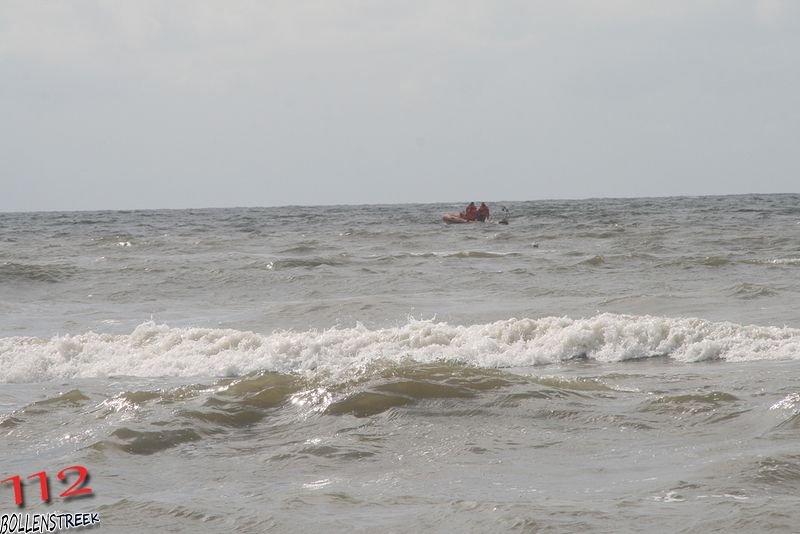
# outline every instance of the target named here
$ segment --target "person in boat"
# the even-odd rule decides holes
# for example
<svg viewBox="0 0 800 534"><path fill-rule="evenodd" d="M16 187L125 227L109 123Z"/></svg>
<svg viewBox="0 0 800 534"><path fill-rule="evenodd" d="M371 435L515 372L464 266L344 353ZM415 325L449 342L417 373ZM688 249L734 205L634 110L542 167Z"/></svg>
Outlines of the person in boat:
<svg viewBox="0 0 800 534"><path fill-rule="evenodd" d="M482 202L476 213L478 221L483 222L488 219L490 215L490 211L487 205L483 202Z"/></svg>
<svg viewBox="0 0 800 534"><path fill-rule="evenodd" d="M460 215L467 220L473 221L478 219L478 209L475 205L474 202L470 202L464 213L463 211Z"/></svg>

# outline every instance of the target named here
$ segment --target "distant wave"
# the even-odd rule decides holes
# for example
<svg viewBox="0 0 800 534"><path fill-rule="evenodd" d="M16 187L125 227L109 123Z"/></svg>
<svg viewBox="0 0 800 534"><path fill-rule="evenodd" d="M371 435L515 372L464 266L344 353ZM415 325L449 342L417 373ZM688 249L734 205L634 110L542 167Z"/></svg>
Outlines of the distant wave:
<svg viewBox="0 0 800 534"><path fill-rule="evenodd" d="M773 265L796 265L800 266L800 258L777 258L773 259L756 260L748 261L748 263L758 264Z"/></svg>
<svg viewBox="0 0 800 534"><path fill-rule="evenodd" d="M279 251L279 253L283 254L304 253L310 253L315 251L319 248L319 244L316 241L295 245Z"/></svg>
<svg viewBox="0 0 800 534"><path fill-rule="evenodd" d="M731 296L742 299L753 299L763 297L769 297L778 294L778 291L768 286L759 284L747 283L741 283L730 288L728 292Z"/></svg>
<svg viewBox="0 0 800 534"><path fill-rule="evenodd" d="M435 252L398 252L390 254L374 256L373 258L378 261L389 261L398 259L413 258L456 258L460 259L475 258L501 258L506 257L521 256L522 254L518 252L497 252L476 250L474 251Z"/></svg>
<svg viewBox="0 0 800 534"><path fill-rule="evenodd" d="M596 266L605 265L606 261L603 255L596 255L591 258L581 261L575 265L581 265Z"/></svg>
<svg viewBox="0 0 800 534"><path fill-rule="evenodd" d="M283 270L301 268L315 268L323 266L339 266L346 263L344 256L340 256L334 257L323 257L301 258L283 258L270 261L265 264L266 268L270 270ZM261 266L258 262L256 265Z"/></svg>
<svg viewBox="0 0 800 534"><path fill-rule="evenodd" d="M480 251L457 251L459 252L443 253L434 253L437 255L447 258L497 258L509 256L519 256L522 254L518 252L502 252Z"/></svg>
<svg viewBox="0 0 800 534"><path fill-rule="evenodd" d="M73 276L78 272L78 268L72 265L58 264L48 265L30 264L11 262L0 262L0 283L7 282L17 282L21 281L32 282L45 282L54 283L61 282Z"/></svg>
<svg viewBox="0 0 800 534"><path fill-rule="evenodd" d="M257 371L325 376L332 380L351 379L372 369L409 361L421 363L451 362L482 368L507 368L552 364L578 358L609 362L667 356L682 363L709 360L739 361L800 358L800 329L718 323L699 319L603 314L588 318L549 317L538 319L512 319L468 326L453 325L443 322L412 320L397 328L369 329L361 325L318 331L286 331L265 335L245 331L201 328L177 328L146 322L127 335L89 333L50 338L12 337L0 338L0 382L27 382L122 375L146 377L238 376Z"/></svg>

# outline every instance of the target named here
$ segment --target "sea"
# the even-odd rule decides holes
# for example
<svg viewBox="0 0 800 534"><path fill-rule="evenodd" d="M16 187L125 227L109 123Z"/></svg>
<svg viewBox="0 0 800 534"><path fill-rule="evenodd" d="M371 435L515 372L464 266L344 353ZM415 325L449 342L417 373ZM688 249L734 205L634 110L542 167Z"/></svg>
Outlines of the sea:
<svg viewBox="0 0 800 534"><path fill-rule="evenodd" d="M450 532L622 533L799 532L800 507L800 194L491 202L494 217L486 223L444 225L442 215L464 209L466 203L31 213L0 213L0 511L7 521L42 514L97 514L92 531L120 533L163 532L399 533ZM508 209L508 224L498 224L500 209Z"/></svg>

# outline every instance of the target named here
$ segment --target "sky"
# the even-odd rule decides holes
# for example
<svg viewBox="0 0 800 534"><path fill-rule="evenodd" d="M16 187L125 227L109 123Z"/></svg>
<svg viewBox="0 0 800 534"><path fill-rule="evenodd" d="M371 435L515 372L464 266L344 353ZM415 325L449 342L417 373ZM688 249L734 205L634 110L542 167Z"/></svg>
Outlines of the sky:
<svg viewBox="0 0 800 534"><path fill-rule="evenodd" d="M0 0L0 211L122 209L514 200L800 192L800 4L795 0L63 0Z"/></svg>

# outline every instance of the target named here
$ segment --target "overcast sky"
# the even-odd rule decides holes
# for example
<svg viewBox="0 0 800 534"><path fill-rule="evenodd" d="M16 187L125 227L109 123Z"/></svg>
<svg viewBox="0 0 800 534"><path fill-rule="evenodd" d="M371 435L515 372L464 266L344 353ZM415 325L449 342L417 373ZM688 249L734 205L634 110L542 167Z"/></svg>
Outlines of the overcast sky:
<svg viewBox="0 0 800 534"><path fill-rule="evenodd" d="M796 0L222 0L0 0L0 211L375 203L718 194L800 191L800 3Z"/></svg>

